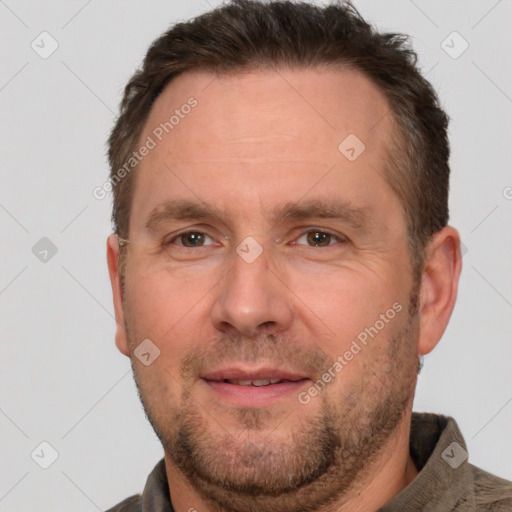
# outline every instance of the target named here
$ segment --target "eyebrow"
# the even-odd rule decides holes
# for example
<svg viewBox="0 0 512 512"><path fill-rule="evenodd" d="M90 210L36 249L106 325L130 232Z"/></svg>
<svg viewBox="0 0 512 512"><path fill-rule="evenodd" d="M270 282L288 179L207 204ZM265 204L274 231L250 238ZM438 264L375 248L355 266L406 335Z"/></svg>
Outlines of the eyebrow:
<svg viewBox="0 0 512 512"><path fill-rule="evenodd" d="M150 231L158 228L163 224L170 221L191 220L214 218L220 218L220 213L216 211L213 207L205 203L186 200L169 200L156 206L151 212L147 218L145 224L145 228Z"/></svg>
<svg viewBox="0 0 512 512"><path fill-rule="evenodd" d="M290 221L303 221L317 218L338 220L347 224L354 229L368 231L372 224L369 213L369 207L355 207L348 202L340 200L316 199L313 200L302 200L298 202L289 202L276 206L271 213L270 220L273 226ZM155 230L169 222L188 220L203 220L214 219L222 221L228 216L208 203L181 199L166 201L156 206L146 219L145 228L150 231Z"/></svg>
<svg viewBox="0 0 512 512"><path fill-rule="evenodd" d="M337 199L333 200L327 199L315 199L313 200L304 200L297 203L287 203L278 208L275 213L275 222L280 223L289 220L305 220L317 218L338 220L343 222L358 230L366 230L370 229L373 223L370 216L370 209L367 207L355 207L349 202Z"/></svg>

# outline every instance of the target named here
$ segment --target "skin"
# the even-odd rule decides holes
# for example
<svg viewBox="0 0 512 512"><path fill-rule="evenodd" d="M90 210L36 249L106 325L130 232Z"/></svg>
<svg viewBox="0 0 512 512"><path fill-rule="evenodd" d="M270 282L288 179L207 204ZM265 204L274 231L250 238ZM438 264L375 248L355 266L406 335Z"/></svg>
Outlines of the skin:
<svg viewBox="0 0 512 512"><path fill-rule="evenodd" d="M395 131L384 95L361 73L340 69L281 69L217 77L208 73L185 73L170 83L157 99L150 114L141 141L193 95L199 103L138 165L129 229L124 289L119 271L119 244L115 234L108 238L107 253L117 322L116 345L131 360L140 395L152 424L162 440L172 502L176 511L250 510L373 511L388 502L414 479L418 473L409 455L409 429L419 356L429 353L439 341L454 307L461 264L458 232L450 226L437 232L429 244L421 284L413 282L402 203L385 181L386 146ZM227 366L248 372L278 368L302 377L292 390L270 399L256 391L252 401L238 402L209 385L204 375ZM403 307L338 373L308 404L299 403L298 394L308 390L365 329L373 325L396 303ZM327 467L286 494L268 488L316 463L326 423L334 433L333 456ZM193 203L206 208L208 215L200 218L165 219L150 231L145 225L154 209L168 200ZM337 148L349 134L356 134L367 148L355 161L349 161ZM134 356L134 349L146 338L159 348L160 356L147 367ZM248 236L257 242L263 251L252 263L245 261L235 249ZM333 207L348 204L353 215L327 219L312 206ZM206 233L206 245L185 248L179 235L187 231ZM186 439L196 451L203 475L195 474L191 454L179 455ZM326 246L311 246L311 231L331 234ZM240 246L253 255L256 245ZM235 486L231 492L223 487L228 480ZM417 292L418 308L409 307ZM295 210L310 207L298 217ZM289 215L279 216L286 204Z"/></svg>

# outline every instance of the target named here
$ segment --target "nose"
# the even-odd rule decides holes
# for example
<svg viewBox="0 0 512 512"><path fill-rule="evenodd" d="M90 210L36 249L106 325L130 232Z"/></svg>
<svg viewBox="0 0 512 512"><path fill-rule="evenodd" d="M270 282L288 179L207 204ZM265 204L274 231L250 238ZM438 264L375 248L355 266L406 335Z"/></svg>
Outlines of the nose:
<svg viewBox="0 0 512 512"><path fill-rule="evenodd" d="M270 268L268 251L264 250L256 260L249 263L235 253L232 269L221 282L219 290L211 311L213 323L216 329L228 335L241 334L247 336L255 336L263 332L282 333L290 327L293 319L293 312L291 295L278 272Z"/></svg>

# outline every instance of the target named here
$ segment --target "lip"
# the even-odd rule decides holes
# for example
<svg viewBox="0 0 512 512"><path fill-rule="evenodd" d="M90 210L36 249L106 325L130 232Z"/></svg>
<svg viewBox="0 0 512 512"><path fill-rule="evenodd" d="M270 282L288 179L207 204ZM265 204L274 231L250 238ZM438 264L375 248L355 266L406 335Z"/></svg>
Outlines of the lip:
<svg viewBox="0 0 512 512"><path fill-rule="evenodd" d="M268 406L284 399L297 396L300 391L311 380L305 376L296 372L270 367L251 368L229 367L208 372L201 376L203 382L216 398L239 407L250 408L256 408ZM249 380L272 379L282 379L283 382L261 386L250 385L246 386L224 382L229 379Z"/></svg>
<svg viewBox="0 0 512 512"><path fill-rule="evenodd" d="M247 368L247 369L239 367L227 367L220 369L210 371L200 376L204 379L210 381L221 381L235 379L247 380L268 379L278 379L290 381L296 381L308 378L302 374L273 367Z"/></svg>

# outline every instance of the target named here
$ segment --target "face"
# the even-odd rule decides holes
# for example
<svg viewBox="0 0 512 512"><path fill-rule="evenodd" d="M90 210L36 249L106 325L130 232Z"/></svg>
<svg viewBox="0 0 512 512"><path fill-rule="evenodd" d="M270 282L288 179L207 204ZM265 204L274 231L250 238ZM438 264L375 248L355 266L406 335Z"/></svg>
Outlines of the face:
<svg viewBox="0 0 512 512"><path fill-rule="evenodd" d="M418 315L409 306L414 297L404 215L399 201L385 180L386 147L394 131L388 103L378 89L361 74L346 70L279 70L220 77L205 73L188 73L177 78L157 97L140 143L156 142L138 166L131 214L123 298L116 299L121 323L116 339L120 349L131 356L136 381L147 414L161 440L171 465L183 474L203 497L232 510L302 510L342 494L366 469L400 424L413 396L417 366ZM147 356L136 357L144 339Z"/></svg>

